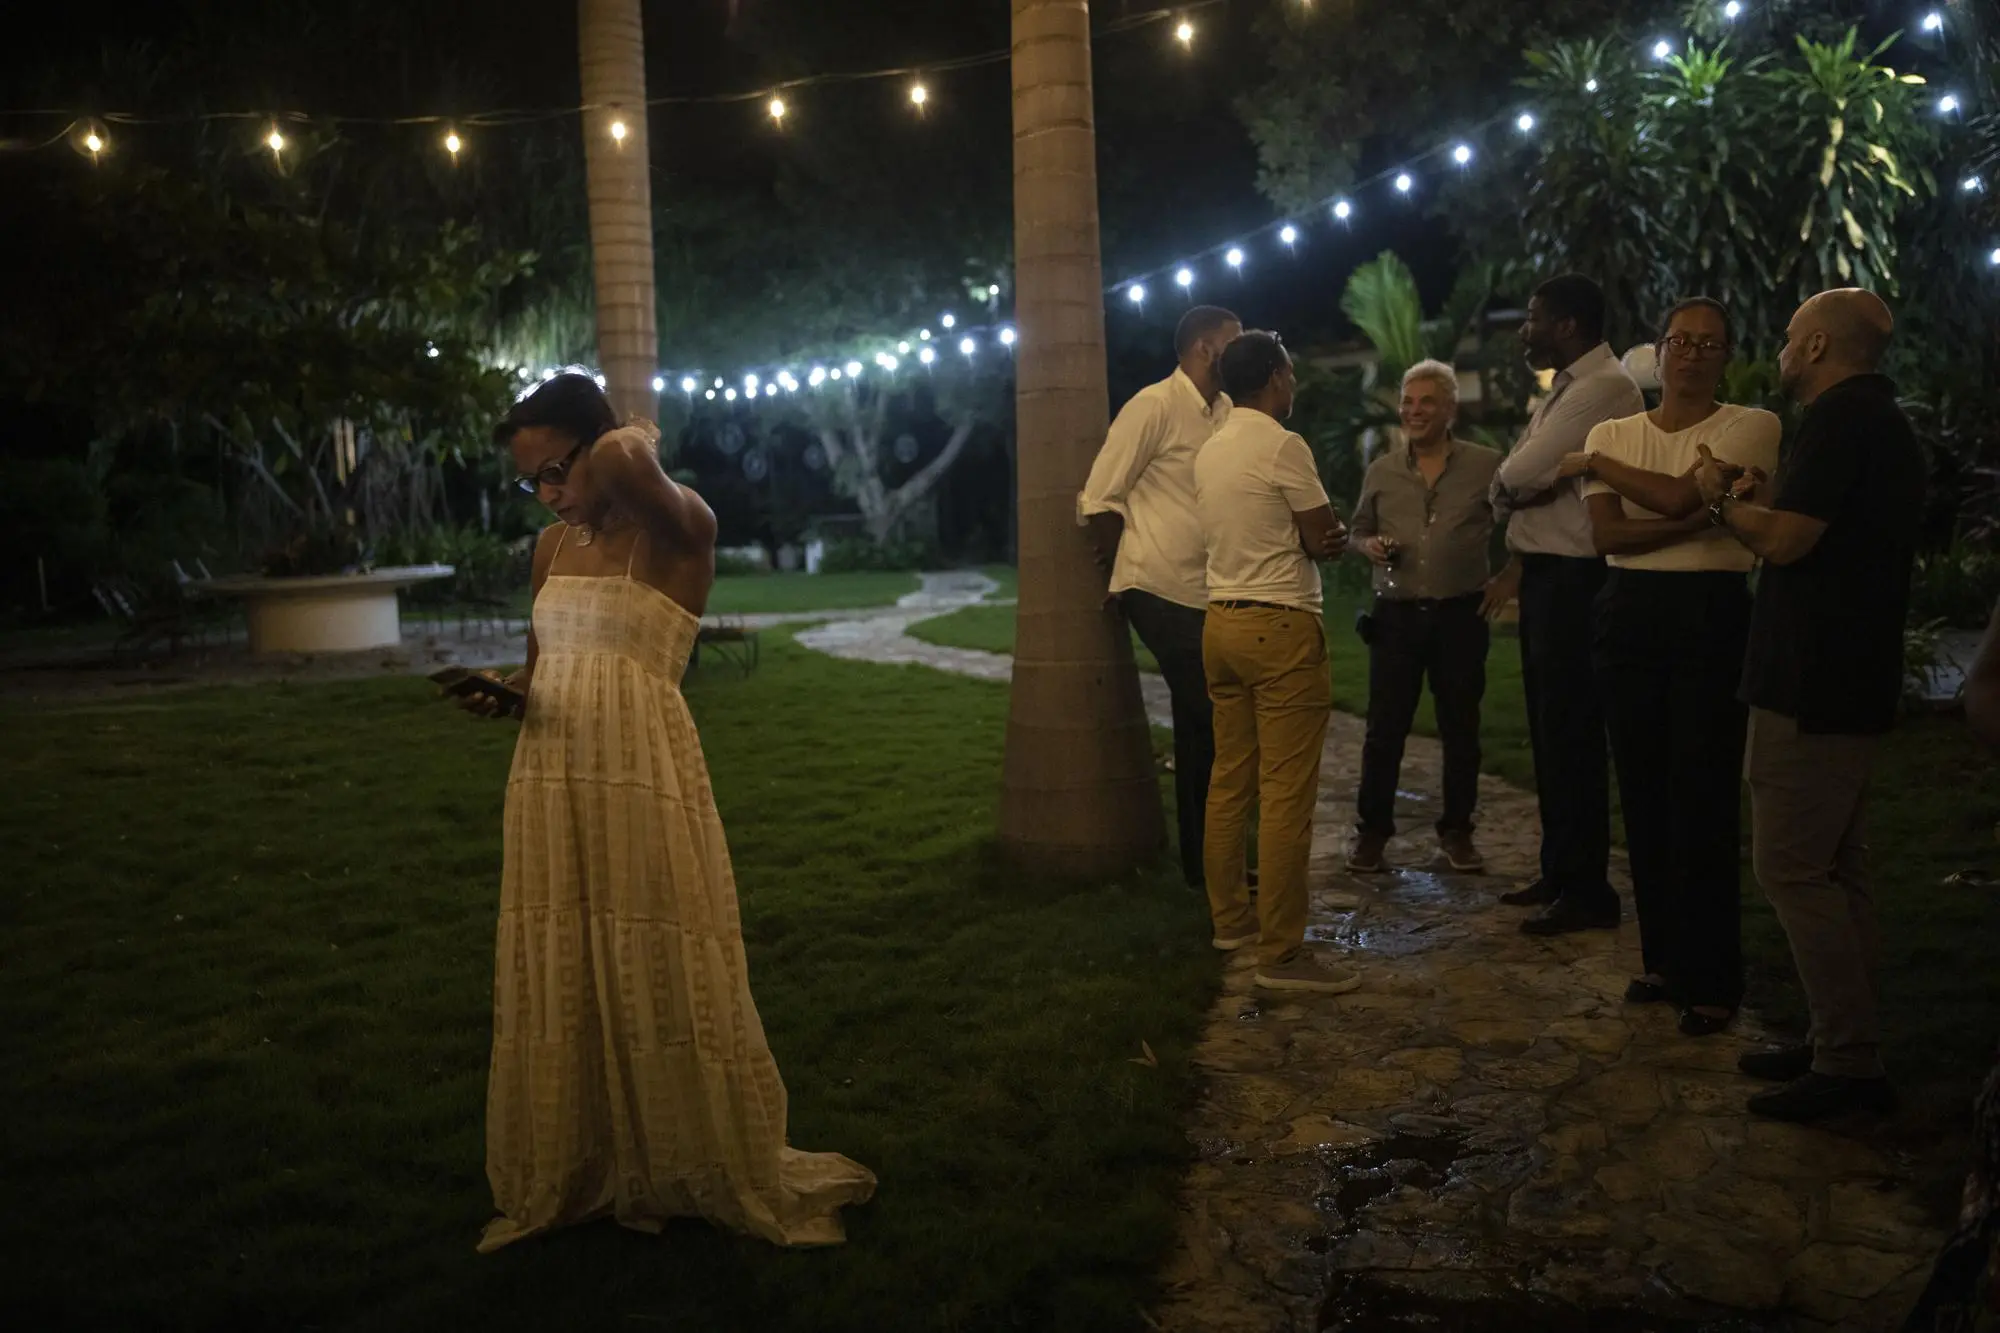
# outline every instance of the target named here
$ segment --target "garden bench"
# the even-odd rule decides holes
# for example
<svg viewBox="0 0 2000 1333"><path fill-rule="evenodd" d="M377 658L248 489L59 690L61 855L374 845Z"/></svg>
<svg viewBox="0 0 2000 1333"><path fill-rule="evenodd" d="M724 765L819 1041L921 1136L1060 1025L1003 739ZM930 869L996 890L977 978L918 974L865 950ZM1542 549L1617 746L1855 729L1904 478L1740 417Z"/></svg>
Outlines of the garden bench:
<svg viewBox="0 0 2000 1333"><path fill-rule="evenodd" d="M699 630L689 664L691 669L699 667L703 648L708 646L725 662L737 667L746 677L756 669L760 659L759 633L738 621L725 621L712 624L704 623Z"/></svg>

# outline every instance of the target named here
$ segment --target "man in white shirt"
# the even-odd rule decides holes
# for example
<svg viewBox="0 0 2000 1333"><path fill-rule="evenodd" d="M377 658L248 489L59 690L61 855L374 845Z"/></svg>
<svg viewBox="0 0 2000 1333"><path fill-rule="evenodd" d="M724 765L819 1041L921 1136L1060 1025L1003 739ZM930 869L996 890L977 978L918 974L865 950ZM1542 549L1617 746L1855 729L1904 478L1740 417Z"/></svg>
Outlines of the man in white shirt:
<svg viewBox="0 0 2000 1333"><path fill-rule="evenodd" d="M1354 972L1317 961L1303 948L1308 909L1307 873L1323 748L1332 699L1317 560L1331 560L1344 551L1348 532L1334 514L1307 443L1282 425L1292 411L1296 383L1290 358L1276 335L1257 330L1232 341L1221 359L1222 386L1235 404L1231 417L1194 460L1196 507L1205 543L1209 605L1203 640L1203 659L1213 710L1216 756L1207 810L1205 857L1215 948L1231 951L1255 944L1260 952L1256 983L1266 989L1340 994L1360 984ZM1259 847L1260 895L1253 904L1244 873L1246 832L1253 804L1261 809Z"/></svg>
<svg viewBox="0 0 2000 1333"><path fill-rule="evenodd" d="M1605 297L1596 282L1572 273L1546 281L1531 297L1520 335L1530 367L1556 371L1550 393L1495 476L1492 495L1497 513L1508 514L1507 543L1515 558L1489 588L1484 607L1490 615L1512 596L1520 596L1520 644L1541 822L1540 879L1525 889L1501 896L1507 904L1548 907L1544 913L1521 923L1524 933L1547 935L1618 926L1621 906L1608 880L1610 829L1607 735L1592 666L1593 603L1606 577L1577 481L1559 475L1564 456L1577 451L1597 423L1643 412L1644 398L1603 340Z"/></svg>
<svg viewBox="0 0 2000 1333"><path fill-rule="evenodd" d="M1194 456L1230 415L1230 399L1221 392L1218 363L1223 349L1243 331L1235 314L1218 307L1200 306L1184 314L1176 330L1175 349L1179 364L1173 375L1136 393L1114 420L1078 501L1079 522L1086 526L1109 578L1108 590L1158 663L1170 692L1174 725L1178 835L1183 875L1192 888L1203 886L1203 822L1214 755L1211 709L1202 670L1201 643L1207 597L1204 548L1194 498Z"/></svg>

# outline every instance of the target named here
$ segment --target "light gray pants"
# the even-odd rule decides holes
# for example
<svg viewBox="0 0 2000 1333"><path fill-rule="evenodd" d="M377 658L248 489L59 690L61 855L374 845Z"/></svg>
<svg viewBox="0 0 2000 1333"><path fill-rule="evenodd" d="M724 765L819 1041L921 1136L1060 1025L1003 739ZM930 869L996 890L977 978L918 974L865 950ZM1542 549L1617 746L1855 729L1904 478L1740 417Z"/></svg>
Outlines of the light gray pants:
<svg viewBox="0 0 2000 1333"><path fill-rule="evenodd" d="M1811 1011L1815 1073L1866 1078L1881 1076L1876 986L1881 941L1868 871L1864 819L1868 782L1879 738L1873 736L1801 734L1795 719L1760 709L1751 710L1745 770L1751 791L1755 875L1785 930Z"/></svg>

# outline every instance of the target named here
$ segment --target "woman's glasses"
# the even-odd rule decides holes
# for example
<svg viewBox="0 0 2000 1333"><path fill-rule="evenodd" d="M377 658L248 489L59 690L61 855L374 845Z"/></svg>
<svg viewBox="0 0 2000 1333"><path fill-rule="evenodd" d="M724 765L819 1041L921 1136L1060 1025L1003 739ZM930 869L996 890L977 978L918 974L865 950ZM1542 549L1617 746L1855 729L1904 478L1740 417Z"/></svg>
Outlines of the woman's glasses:
<svg viewBox="0 0 2000 1333"><path fill-rule="evenodd" d="M544 467L533 473L518 475L515 480L517 487L526 494L535 495L544 484L552 488L563 485L576 460L587 446L588 442L581 442L561 459Z"/></svg>
<svg viewBox="0 0 2000 1333"><path fill-rule="evenodd" d="M1676 353L1690 358L1705 358L1722 354L1728 350L1728 344L1711 338L1695 338L1680 334L1672 334L1662 339L1662 344Z"/></svg>

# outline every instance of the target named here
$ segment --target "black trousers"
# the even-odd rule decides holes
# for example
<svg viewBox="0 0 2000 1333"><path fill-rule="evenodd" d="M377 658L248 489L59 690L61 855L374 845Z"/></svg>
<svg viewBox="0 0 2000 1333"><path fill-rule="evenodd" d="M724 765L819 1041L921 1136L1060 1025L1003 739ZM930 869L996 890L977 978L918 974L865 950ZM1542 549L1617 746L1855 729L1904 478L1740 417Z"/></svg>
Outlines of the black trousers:
<svg viewBox="0 0 2000 1333"><path fill-rule="evenodd" d="M1749 631L1751 600L1744 574L1611 570L1597 603L1595 657L1615 761L1646 971L1665 978L1683 1003L1735 1008L1743 991L1740 925L1740 801L1747 709L1735 699Z"/></svg>
<svg viewBox="0 0 2000 1333"><path fill-rule="evenodd" d="M1120 594L1121 607L1133 628L1159 664L1170 693L1174 728L1177 818L1180 860L1187 884L1203 886L1204 822L1215 752L1211 705L1201 656L1205 611L1180 605L1137 589Z"/></svg>
<svg viewBox="0 0 2000 1333"><path fill-rule="evenodd" d="M1357 806L1359 827L1365 832L1394 836L1394 807L1405 744L1428 676L1443 753L1443 793L1437 832L1472 831L1481 753L1479 731L1490 629L1479 611L1481 593L1461 597L1435 601L1376 599L1371 618L1368 714Z"/></svg>
<svg viewBox="0 0 2000 1333"><path fill-rule="evenodd" d="M1520 636L1524 683L1542 827L1540 856L1542 879L1567 899L1593 905L1616 900L1608 881L1609 841L1609 769L1605 722L1593 670L1592 647L1595 600L1607 576L1603 560L1524 554L1520 599Z"/></svg>

